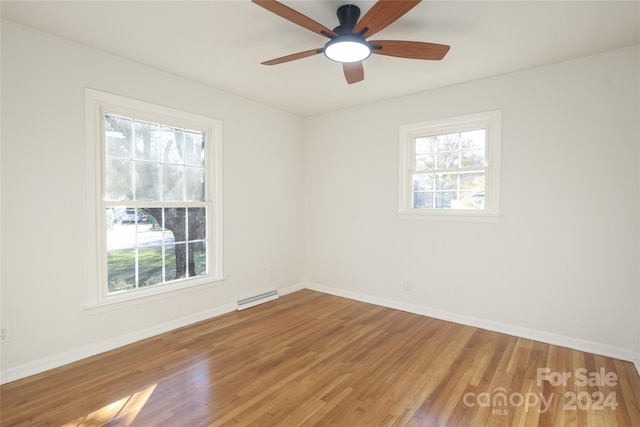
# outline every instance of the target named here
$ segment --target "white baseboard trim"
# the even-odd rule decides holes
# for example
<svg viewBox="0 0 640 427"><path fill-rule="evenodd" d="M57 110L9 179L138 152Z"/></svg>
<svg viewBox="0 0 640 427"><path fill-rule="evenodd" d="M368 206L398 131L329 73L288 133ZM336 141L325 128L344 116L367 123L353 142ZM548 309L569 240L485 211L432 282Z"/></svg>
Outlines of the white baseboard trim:
<svg viewBox="0 0 640 427"><path fill-rule="evenodd" d="M507 324L470 316L440 310L367 295L308 282L305 287L308 289L359 301L385 307L470 326L555 345L600 355L633 362L640 373L640 360L635 352L615 346L556 334Z"/></svg>
<svg viewBox="0 0 640 427"><path fill-rule="evenodd" d="M635 367L637 371L639 376L640 376L640 353L636 353L634 358L633 361Z"/></svg>
<svg viewBox="0 0 640 427"><path fill-rule="evenodd" d="M224 314L237 310L234 303L221 306L148 328L110 339L101 341L87 346L43 358L0 371L0 384L4 384L68 364L145 339Z"/></svg>
<svg viewBox="0 0 640 427"><path fill-rule="evenodd" d="M285 295L301 290L305 288L305 284L303 283L299 283L294 285L282 288L278 288L278 292L280 296Z"/></svg>

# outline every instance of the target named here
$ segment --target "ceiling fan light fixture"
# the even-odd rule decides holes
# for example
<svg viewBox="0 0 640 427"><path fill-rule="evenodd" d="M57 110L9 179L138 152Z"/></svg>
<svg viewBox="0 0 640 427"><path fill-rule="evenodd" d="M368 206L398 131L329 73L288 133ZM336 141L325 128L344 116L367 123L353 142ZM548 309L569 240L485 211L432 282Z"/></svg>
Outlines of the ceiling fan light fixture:
<svg viewBox="0 0 640 427"><path fill-rule="evenodd" d="M359 62L369 57L371 53L371 49L367 42L362 37L355 35L341 35L327 42L324 48L324 53L327 58L336 62L345 63Z"/></svg>

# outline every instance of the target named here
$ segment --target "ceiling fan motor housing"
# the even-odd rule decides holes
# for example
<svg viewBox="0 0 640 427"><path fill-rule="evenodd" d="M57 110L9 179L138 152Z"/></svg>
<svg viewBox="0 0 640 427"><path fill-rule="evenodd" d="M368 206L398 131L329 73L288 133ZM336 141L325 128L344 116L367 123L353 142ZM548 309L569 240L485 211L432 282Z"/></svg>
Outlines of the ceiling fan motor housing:
<svg viewBox="0 0 640 427"><path fill-rule="evenodd" d="M360 11L359 7L355 5L348 4L339 7L337 11L337 15L340 25L334 28L334 32L340 35L352 34L354 28L357 23L360 16Z"/></svg>

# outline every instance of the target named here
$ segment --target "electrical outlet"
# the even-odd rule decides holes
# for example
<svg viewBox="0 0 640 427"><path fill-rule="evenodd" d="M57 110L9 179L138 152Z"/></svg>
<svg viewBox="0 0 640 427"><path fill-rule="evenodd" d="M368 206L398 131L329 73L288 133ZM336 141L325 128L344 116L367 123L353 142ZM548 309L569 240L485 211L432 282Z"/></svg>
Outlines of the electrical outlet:
<svg viewBox="0 0 640 427"><path fill-rule="evenodd" d="M274 275L273 268L269 268L267 274L268 272L268 278L271 279L272 279Z"/></svg>
<svg viewBox="0 0 640 427"><path fill-rule="evenodd" d="M10 339L10 328L8 327L4 327L0 328L0 343L4 343L9 341Z"/></svg>
<svg viewBox="0 0 640 427"><path fill-rule="evenodd" d="M412 291L413 289L412 281L408 280L405 280L403 283L404 290L407 291Z"/></svg>

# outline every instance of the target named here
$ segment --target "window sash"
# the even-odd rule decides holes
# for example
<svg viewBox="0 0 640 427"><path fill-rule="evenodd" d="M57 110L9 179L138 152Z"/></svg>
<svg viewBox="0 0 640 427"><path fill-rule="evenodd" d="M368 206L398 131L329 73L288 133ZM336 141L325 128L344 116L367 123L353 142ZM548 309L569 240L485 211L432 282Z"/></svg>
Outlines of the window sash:
<svg viewBox="0 0 640 427"><path fill-rule="evenodd" d="M108 234L110 228L117 225L105 225L105 249L104 272L107 279L107 294L111 295L119 293L129 292L143 288L154 286L163 286L178 281L183 281L210 275L211 269L209 218L210 214L209 204L200 204L191 208L200 209L205 209L206 214L204 236L190 235L191 231L195 231L189 222L191 218L186 207L177 205L176 208L185 209L184 216L184 239L179 239L165 227L166 221L166 207L161 207L157 204L153 206L147 206L148 209L161 209L160 223L163 228L157 232L161 236L155 236L153 243L140 241L142 235L152 230L144 230L144 223L139 221L141 208L130 204L125 205L112 205L104 210L106 216L109 208L120 208L127 210L134 210L134 215L132 223L125 225L126 228L132 227L133 231L124 242L124 247L120 247L110 250ZM161 265L160 280L150 284L146 282L141 283L139 270L142 265L139 255L143 251L160 250ZM123 254L128 252L129 257L133 256L132 270L134 278L133 282L124 282L117 287L112 280L110 268L110 257L114 257L118 253ZM178 246L184 246L185 250L184 271L184 277L169 278L166 272L171 271L177 272L167 261L167 249L175 251ZM195 249L194 244L204 243L206 252L204 274L198 274L194 264L194 274L191 273L190 253ZM151 278L157 277L157 267L154 274ZM159 262L156 256L155 263ZM200 264L198 270L202 271ZM113 241L117 244L121 242Z"/></svg>
<svg viewBox="0 0 640 427"><path fill-rule="evenodd" d="M173 200L164 200L162 188L164 165L182 167L186 174L186 168L196 166L188 164L185 159L180 163L164 161L161 155L158 161L148 161L135 158L135 143L133 135L130 142L131 157L123 158L116 158L107 154L106 129L106 116L110 115L132 120L132 126L136 123L145 122L159 125L159 127L170 127L186 131L195 131L203 133L205 144L205 158L201 167L205 172L203 201L208 202L212 200L214 187L211 177L211 169L214 162L212 145L214 136L211 127L204 127L199 123L185 121L170 117L156 116L122 107L112 106L101 106L100 115L101 124L100 133L102 178L102 202L119 202L108 198L107 192L107 163L110 159L128 161L132 161L131 188L132 193L131 198L125 200L138 202L147 201L137 199L137 186L135 168L137 164L159 165L160 187L160 200L156 199L148 200L152 202L173 202ZM187 181L183 175L182 184L182 193L185 200L178 203L195 202L186 198L186 191Z"/></svg>

